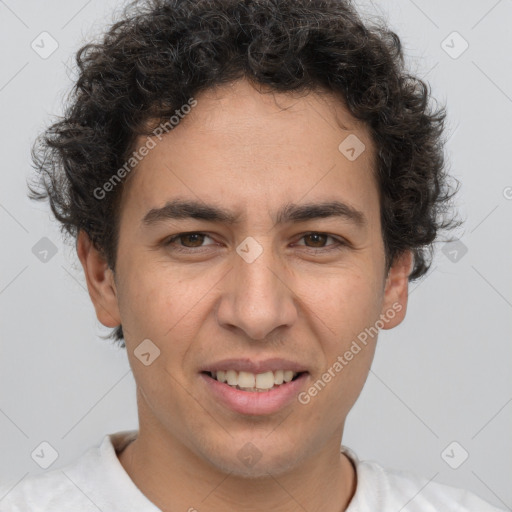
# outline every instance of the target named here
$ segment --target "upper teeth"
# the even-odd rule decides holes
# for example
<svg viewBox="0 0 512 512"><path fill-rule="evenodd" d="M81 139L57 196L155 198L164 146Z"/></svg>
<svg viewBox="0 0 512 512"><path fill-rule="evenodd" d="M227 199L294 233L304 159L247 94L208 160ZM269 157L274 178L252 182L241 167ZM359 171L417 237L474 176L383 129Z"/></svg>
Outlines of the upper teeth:
<svg viewBox="0 0 512 512"><path fill-rule="evenodd" d="M269 390L275 385L279 385L285 382L289 382L298 374L290 370L284 370L270 371L258 374L242 371L238 372L234 370L230 370L224 371L220 370L216 372L212 372L212 377L221 382L226 383L231 386L237 386L242 389L254 389Z"/></svg>

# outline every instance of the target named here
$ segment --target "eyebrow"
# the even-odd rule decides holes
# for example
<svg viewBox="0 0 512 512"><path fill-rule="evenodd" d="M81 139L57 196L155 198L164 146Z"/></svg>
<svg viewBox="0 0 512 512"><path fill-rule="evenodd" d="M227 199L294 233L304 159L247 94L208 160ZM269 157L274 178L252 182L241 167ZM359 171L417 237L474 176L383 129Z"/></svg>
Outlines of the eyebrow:
<svg viewBox="0 0 512 512"><path fill-rule="evenodd" d="M193 200L176 199L166 203L163 207L149 210L141 221L144 226L151 226L169 220L197 219L234 225L240 221L239 215L227 209ZM289 203L282 207L274 220L275 224L298 223L321 218L338 217L351 222L360 227L366 226L367 220L363 212L340 201L329 201L320 203L297 204Z"/></svg>

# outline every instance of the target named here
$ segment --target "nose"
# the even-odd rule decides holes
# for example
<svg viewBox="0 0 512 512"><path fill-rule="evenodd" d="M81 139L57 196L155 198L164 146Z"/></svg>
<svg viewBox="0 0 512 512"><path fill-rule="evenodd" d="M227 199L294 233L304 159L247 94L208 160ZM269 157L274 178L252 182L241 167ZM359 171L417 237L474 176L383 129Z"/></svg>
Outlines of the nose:
<svg viewBox="0 0 512 512"><path fill-rule="evenodd" d="M290 285L290 273L270 248L266 247L260 255L253 261L249 262L235 253L233 267L223 282L224 287L217 310L217 319L220 325L225 328L242 330L250 340L262 340L266 338L276 329L292 326L298 317L295 296Z"/></svg>

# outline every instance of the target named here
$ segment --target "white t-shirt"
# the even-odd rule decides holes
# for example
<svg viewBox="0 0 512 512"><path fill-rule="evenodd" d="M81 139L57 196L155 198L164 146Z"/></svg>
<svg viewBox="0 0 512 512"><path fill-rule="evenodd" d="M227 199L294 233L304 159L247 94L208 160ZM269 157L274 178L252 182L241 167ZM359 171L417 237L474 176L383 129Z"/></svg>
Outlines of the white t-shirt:
<svg viewBox="0 0 512 512"><path fill-rule="evenodd" d="M74 462L61 468L26 477L13 487L0 485L0 512L99 512L161 512L138 488L125 471L116 454L137 436L138 431L132 430L106 435L100 444L89 449ZM468 491L437 483L411 473L385 469L373 461L360 461L351 449L342 445L341 449L355 464L357 475L357 488L346 512L494 512L501 511Z"/></svg>

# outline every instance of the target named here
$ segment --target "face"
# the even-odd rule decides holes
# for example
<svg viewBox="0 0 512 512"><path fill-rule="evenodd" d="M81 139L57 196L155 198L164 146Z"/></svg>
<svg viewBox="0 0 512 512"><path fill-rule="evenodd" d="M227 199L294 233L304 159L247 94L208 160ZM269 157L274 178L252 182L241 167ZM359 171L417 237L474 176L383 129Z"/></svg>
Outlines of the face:
<svg viewBox="0 0 512 512"><path fill-rule="evenodd" d="M410 254L398 259L387 274L381 230L378 191L374 175L374 147L366 128L350 116L340 100L328 94L261 94L244 80L199 95L192 111L147 154L132 173L123 192L115 277L82 235L79 241L79 251L99 320L108 327L123 325L128 357L137 384L140 428L151 430L154 439L220 469L243 475L279 474L339 444L346 417L364 385L375 350L375 327L390 328L400 323L405 315ZM341 144L349 135L359 141L355 153ZM254 386L273 389L253 392ZM232 385L220 381L228 377Z"/></svg>

